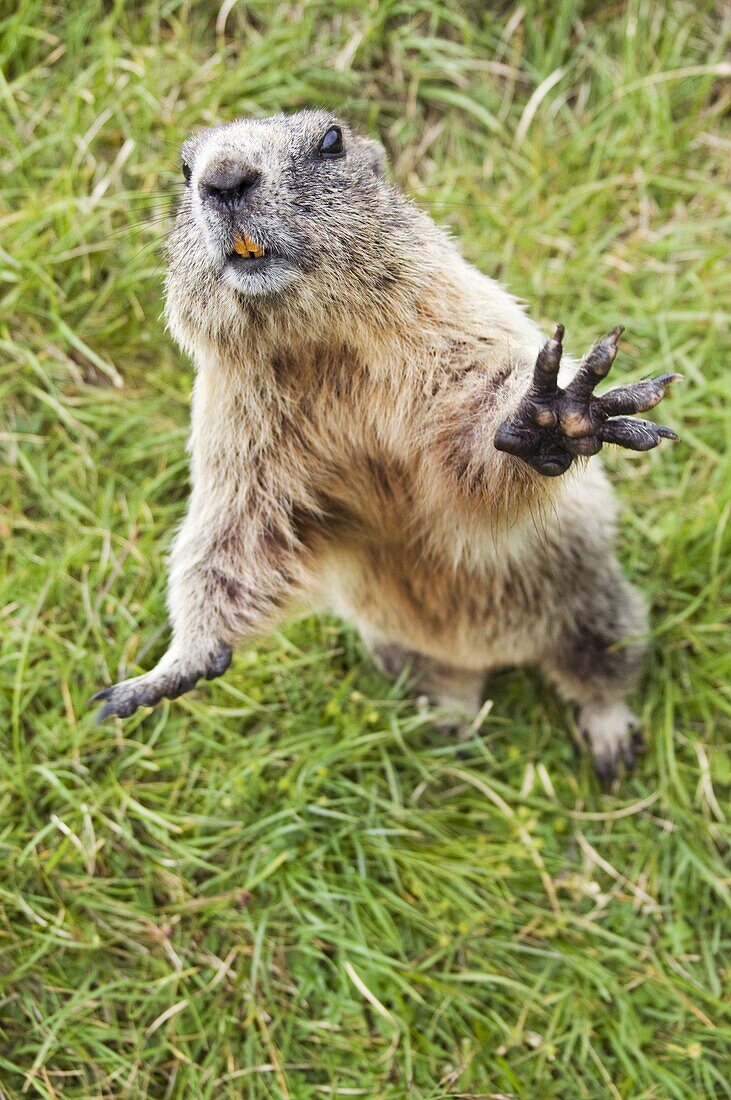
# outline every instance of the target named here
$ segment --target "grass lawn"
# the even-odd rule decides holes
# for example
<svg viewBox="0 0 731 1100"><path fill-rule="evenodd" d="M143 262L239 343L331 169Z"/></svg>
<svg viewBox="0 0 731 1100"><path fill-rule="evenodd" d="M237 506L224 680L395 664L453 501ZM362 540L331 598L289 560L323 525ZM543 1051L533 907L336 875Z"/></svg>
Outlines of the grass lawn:
<svg viewBox="0 0 731 1100"><path fill-rule="evenodd" d="M497 4L402 0L378 3L19 0L0 11L0 1097L361 1098L687 1098L731 1096L729 803L731 719L731 378L728 184L731 158L728 7L703 0ZM572 749L566 707L529 671L504 672L491 682L492 707L466 747L439 736L363 659L354 633L336 621L304 620L238 654L226 678L130 720L97 725L85 702L96 688L152 663L165 649L165 550L187 498L185 441L192 370L163 331L161 241L180 185L179 144L196 125L311 105L329 105L388 146L396 179L459 238L468 258L523 296L545 326L563 320L572 354L621 321L627 328L615 382L676 369L686 376L661 411L683 440L647 454L613 453L606 458L622 502L621 558L652 603L653 648L639 699L648 745L637 771L609 796Z"/></svg>

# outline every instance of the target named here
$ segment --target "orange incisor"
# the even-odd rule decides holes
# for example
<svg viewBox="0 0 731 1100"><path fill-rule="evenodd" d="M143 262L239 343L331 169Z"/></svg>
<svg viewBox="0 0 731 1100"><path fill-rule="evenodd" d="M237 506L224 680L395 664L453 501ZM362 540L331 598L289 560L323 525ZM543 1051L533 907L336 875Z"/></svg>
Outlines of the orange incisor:
<svg viewBox="0 0 731 1100"><path fill-rule="evenodd" d="M236 253L248 258L262 258L265 254L265 250L251 238L245 235L241 235L237 234L234 238L233 246Z"/></svg>

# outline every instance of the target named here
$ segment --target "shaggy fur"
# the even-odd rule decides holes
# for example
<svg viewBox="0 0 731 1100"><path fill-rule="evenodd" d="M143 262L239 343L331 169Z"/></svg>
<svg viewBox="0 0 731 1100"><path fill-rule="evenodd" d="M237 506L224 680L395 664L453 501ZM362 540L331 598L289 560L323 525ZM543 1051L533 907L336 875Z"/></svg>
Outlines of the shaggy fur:
<svg viewBox="0 0 731 1100"><path fill-rule="evenodd" d="M173 635L169 650L153 671L104 691L105 713L127 714L226 669L232 648L299 612L329 608L356 625L373 657L391 676L409 668L415 687L439 703L475 713L488 669L510 663L539 665L579 709L579 723L605 776L630 757L634 716L624 703L641 666L646 619L642 599L624 578L614 556L615 506L598 458L574 466L564 477L544 477L525 460L495 448L496 431L520 411L544 337L508 292L464 261L452 240L384 178L380 148L341 124L345 153L339 160L318 154L321 137L336 121L326 112L303 112L207 130L183 147L190 179L169 244L167 314L170 330L196 364L190 443L192 491L187 514L172 548L168 599ZM246 168L244 193L223 210L209 203L205 188ZM233 233L246 233L271 254L246 270L231 263Z"/></svg>

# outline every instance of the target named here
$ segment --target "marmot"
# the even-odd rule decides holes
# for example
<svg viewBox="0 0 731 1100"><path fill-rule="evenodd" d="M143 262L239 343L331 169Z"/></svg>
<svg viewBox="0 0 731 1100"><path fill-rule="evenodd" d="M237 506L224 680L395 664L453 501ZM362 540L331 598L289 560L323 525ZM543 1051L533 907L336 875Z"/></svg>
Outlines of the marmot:
<svg viewBox="0 0 731 1100"><path fill-rule="evenodd" d="M355 625L377 665L391 677L407 668L416 691L468 717L478 711L488 670L510 664L537 664L578 709L578 726L604 779L631 760L638 723L626 700L641 670L647 622L643 600L622 574L614 553L615 501L596 452L607 442L643 451L676 434L666 428L629 416L658 404L674 374L593 394L614 360L621 327L594 346L565 387L558 384L563 326L547 341L513 296L464 260L452 239L385 178L382 148L321 109L210 128L185 141L182 154L186 187L167 247L166 314L171 333L196 364L190 444L192 490L187 513L172 547L169 582L171 646L153 670L100 691L103 715L124 716L190 690L198 680L222 675L234 648L296 612L329 609Z"/></svg>

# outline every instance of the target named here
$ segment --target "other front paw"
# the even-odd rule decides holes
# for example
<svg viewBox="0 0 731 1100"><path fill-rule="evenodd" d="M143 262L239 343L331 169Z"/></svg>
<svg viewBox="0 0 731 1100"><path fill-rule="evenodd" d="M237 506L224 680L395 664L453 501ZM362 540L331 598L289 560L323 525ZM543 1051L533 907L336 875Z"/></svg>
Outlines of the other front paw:
<svg viewBox="0 0 731 1100"><path fill-rule="evenodd" d="M608 374L616 355L619 338L623 330L620 326L593 347L585 357L573 381L563 390L557 382L562 353L563 326L558 325L553 336L538 355L530 389L521 402L516 413L499 427L494 440L496 449L518 456L545 476L559 476L569 468L575 457L592 455L599 451L604 443L615 443L627 448L640 451L652 449L664 438L677 440L677 434L667 427L626 415L649 410L661 401L668 385L682 377L678 374L669 374L614 388L599 398L594 395L595 386Z"/></svg>
<svg viewBox="0 0 731 1100"><path fill-rule="evenodd" d="M185 663L179 660L162 660L156 668L145 674L119 682L96 693L90 700L90 705L99 702L105 703L97 718L99 722L111 716L128 717L140 706L153 707L164 698L175 699L192 689L201 678L210 680L222 675L230 665L232 654L230 646L221 644L209 653L205 661L194 664Z"/></svg>

